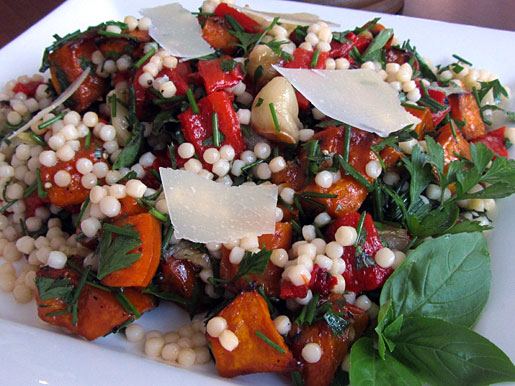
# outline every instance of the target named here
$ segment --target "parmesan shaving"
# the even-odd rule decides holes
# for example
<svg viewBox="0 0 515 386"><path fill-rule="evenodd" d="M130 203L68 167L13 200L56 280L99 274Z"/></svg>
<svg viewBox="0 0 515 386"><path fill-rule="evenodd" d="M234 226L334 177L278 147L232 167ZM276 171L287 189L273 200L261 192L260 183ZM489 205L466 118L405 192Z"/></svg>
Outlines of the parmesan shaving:
<svg viewBox="0 0 515 386"><path fill-rule="evenodd" d="M279 17L279 23L285 23L299 25L309 25L314 24L320 21L324 22L330 27L338 27L341 25L339 24L328 21L321 20L318 16L308 13L279 13L258 11L247 7L238 6L232 3L231 6L241 12L256 16L261 17L269 21L273 20L275 17Z"/></svg>
<svg viewBox="0 0 515 386"><path fill-rule="evenodd" d="M328 117L341 121L363 130L377 134L382 137L386 137L390 134L410 125L415 125L421 121L407 112L401 105L396 91L384 81L380 77L374 70L365 69L347 70L321 70L299 69L288 69L274 65L275 69L282 75L319 110Z"/></svg>
<svg viewBox="0 0 515 386"><path fill-rule="evenodd" d="M59 95L59 97L48 106L35 115L34 117L21 127L9 135L8 139L12 139L28 129L35 123L40 121L50 112L61 105L70 97L74 94L74 93L86 79L90 72L89 66L66 90Z"/></svg>
<svg viewBox="0 0 515 386"><path fill-rule="evenodd" d="M175 236L179 239L183 238L196 242L226 242L251 235L269 234L275 232L275 210L277 202L278 189L276 185L239 186L234 187L212 181L188 171L160 168L160 175L163 182L163 188L171 220L175 230Z"/></svg>
<svg viewBox="0 0 515 386"><path fill-rule="evenodd" d="M213 53L214 51L206 41L202 38L202 30L196 17L178 3L169 4L152 8L147 8L140 10L141 14L151 19L151 25L149 31L151 37L173 56L189 59L200 57Z"/></svg>

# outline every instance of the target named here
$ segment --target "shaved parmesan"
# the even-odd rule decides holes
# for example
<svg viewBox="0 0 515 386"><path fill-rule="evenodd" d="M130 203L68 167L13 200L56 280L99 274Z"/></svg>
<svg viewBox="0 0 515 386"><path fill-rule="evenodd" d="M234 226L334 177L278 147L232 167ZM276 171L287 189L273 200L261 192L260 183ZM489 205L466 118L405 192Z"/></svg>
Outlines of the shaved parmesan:
<svg viewBox="0 0 515 386"><path fill-rule="evenodd" d="M71 97L74 93L86 79L90 72L89 66L70 86L59 95L59 97L48 106L35 115L34 117L21 127L9 135L8 139L12 139L28 129L35 123L40 121L50 112L64 103L67 99Z"/></svg>
<svg viewBox="0 0 515 386"><path fill-rule="evenodd" d="M279 23L285 23L299 25L309 25L314 24L320 21L324 22L330 27L338 27L341 25L328 21L321 20L318 16L308 13L280 13L266 12L254 10L247 7L238 6L234 4L231 4L231 7L233 7L244 13L251 15L258 16L270 21L274 19L275 17L279 17Z"/></svg>
<svg viewBox="0 0 515 386"><path fill-rule="evenodd" d="M269 234L275 232L275 210L277 202L278 189L276 185L241 186L233 187L206 179L191 172L166 168L160 168L160 174L171 220L175 230L175 236L197 242L225 242L251 235Z"/></svg>
<svg viewBox="0 0 515 386"><path fill-rule="evenodd" d="M178 3L169 4L152 8L147 8L140 10L141 14L151 19L151 25L149 31L151 37L173 56L189 59L204 56L215 52L206 41L202 38L202 30L196 17Z"/></svg>
<svg viewBox="0 0 515 386"><path fill-rule="evenodd" d="M289 69L273 65L275 69L282 75L319 110L327 116L366 131L385 137L411 124L415 125L421 121L407 112L401 105L396 91L384 81L380 77L374 70L365 69L349 70L327 70Z"/></svg>

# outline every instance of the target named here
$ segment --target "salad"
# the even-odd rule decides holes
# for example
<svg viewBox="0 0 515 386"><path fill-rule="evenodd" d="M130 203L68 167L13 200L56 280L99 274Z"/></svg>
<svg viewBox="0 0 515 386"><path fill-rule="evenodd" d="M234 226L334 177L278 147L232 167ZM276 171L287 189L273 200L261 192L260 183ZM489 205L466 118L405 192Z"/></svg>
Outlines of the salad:
<svg viewBox="0 0 515 386"><path fill-rule="evenodd" d="M204 3L196 16L205 40L218 51L200 59L181 61L160 48L147 33L156 20L127 18L122 22L112 21L63 37L45 51L42 70L49 68L51 77L20 78L5 87L3 156L3 263L0 285L21 303L36 299L39 318L90 339L121 330L131 342L141 340L144 334L136 319L162 302L173 301L184 307L194 319L174 332L150 332L145 337L145 354L186 365L209 362L211 349L220 375L230 377L255 372L287 372L296 384L323 384L366 381L371 375L382 383L489 383L513 380L513 364L499 349L470 330L487 300L490 282L489 255L481 232L489 228L488 214L497 199L513 193L513 162L506 159L506 138L513 138L513 128L488 128L492 113L511 115L502 105L510 91L491 73L476 70L467 60L458 56L452 65L436 67L408 42L402 42L376 20L349 31L331 32L322 21L296 25L222 4ZM213 243L174 238L174 230L184 229L165 193L169 182L162 168L180 169L232 187L247 188L277 186L279 199L273 214L275 232ZM308 100L300 91L302 84L289 79L283 68L328 69L372 73L394 89L404 109L421 122L382 136L354 127L321 112L327 108L314 96ZM478 373L477 367L449 357L481 358L486 355L495 358ZM440 349L448 362L445 371L430 353ZM25 262L18 275L11 261ZM447 344L459 340L460 347Z"/></svg>

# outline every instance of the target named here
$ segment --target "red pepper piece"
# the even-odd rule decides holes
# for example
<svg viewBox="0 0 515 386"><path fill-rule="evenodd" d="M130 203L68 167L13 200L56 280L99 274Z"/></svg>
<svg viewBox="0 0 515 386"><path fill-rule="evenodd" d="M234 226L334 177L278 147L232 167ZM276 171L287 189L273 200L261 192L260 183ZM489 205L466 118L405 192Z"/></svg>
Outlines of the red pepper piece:
<svg viewBox="0 0 515 386"><path fill-rule="evenodd" d="M224 91L217 91L200 100L197 103L201 114L194 114L191 108L178 115L178 117L181 122L185 139L189 142L193 144L198 155L201 157L205 150L214 146L206 145L203 142L213 135L212 118L213 113L217 112L219 131L225 136L225 140L220 145L231 145L234 149L237 157L245 148L245 145L236 113L232 105L233 100L232 95Z"/></svg>
<svg viewBox="0 0 515 386"><path fill-rule="evenodd" d="M309 284L309 288L314 292L320 293L321 295L325 295L329 294L329 292L338 282L336 278L328 273L328 270L319 266L316 263L311 273L311 279Z"/></svg>
<svg viewBox="0 0 515 386"><path fill-rule="evenodd" d="M34 81L30 81L26 83L24 83L18 82L14 87L12 90L15 93L21 92L25 94L29 98L34 96L39 85L44 83L42 82Z"/></svg>
<svg viewBox="0 0 515 386"><path fill-rule="evenodd" d="M175 69L164 68L159 72L158 77L167 76L169 80L173 82L177 90L176 95L186 95L186 91L189 87L187 81L187 77L190 72L189 65L180 62Z"/></svg>
<svg viewBox="0 0 515 386"><path fill-rule="evenodd" d="M313 57L314 51L309 51L302 48L296 48L293 54L294 59L284 64L284 68L306 68L325 69L325 64L326 60L329 56L329 52L319 52L318 60L314 67L311 66Z"/></svg>
<svg viewBox="0 0 515 386"><path fill-rule="evenodd" d="M263 30L260 24L250 17L243 13L230 6L225 3L220 3L216 8L213 15L223 17L227 15L231 15L244 29L248 33L262 33Z"/></svg>
<svg viewBox="0 0 515 386"><path fill-rule="evenodd" d="M343 275L346 282L346 290L355 292L370 291L382 286L393 270L392 268L385 269L378 265L362 268L356 267L356 248L353 246L344 247L344 251L342 257L345 261L346 265L346 269ZM367 237L362 249L364 254L368 255L372 259L377 251L383 247L378 235L371 216L367 213L363 226L367 233ZM345 215L337 219L334 223L329 226L326 235L329 240L334 240L334 236L337 230L341 226L348 226L357 227L361 214L353 212Z"/></svg>
<svg viewBox="0 0 515 386"><path fill-rule="evenodd" d="M344 36L349 41L342 43L336 40L331 40L331 49L329 52L329 57L334 58L339 58L343 57L348 58L348 56L353 47L356 47L360 53L363 53L368 46L372 40L370 37L364 36L358 36L351 32Z"/></svg>
<svg viewBox="0 0 515 386"><path fill-rule="evenodd" d="M115 76L113 80L113 82L115 86L121 82L125 81L129 82L131 77L131 72L128 70L122 70L124 71L119 71Z"/></svg>
<svg viewBox="0 0 515 386"><path fill-rule="evenodd" d="M280 298L284 300L284 299L305 298L308 292L308 286L306 285L296 286L289 281L286 280L281 283Z"/></svg>
<svg viewBox="0 0 515 386"><path fill-rule="evenodd" d="M146 89L140 85L139 81L139 77L143 74L143 66L149 61L144 63L139 67L134 76L133 83L134 92L135 100L135 105L136 115L138 119L142 119L147 105L149 100Z"/></svg>
<svg viewBox="0 0 515 386"><path fill-rule="evenodd" d="M44 199L39 197L37 190L23 200L26 208L25 213L26 218L34 216L35 212L36 209L46 204L50 203L50 200L47 198Z"/></svg>
<svg viewBox="0 0 515 386"><path fill-rule="evenodd" d="M295 89L295 93L299 107L300 110L306 110L309 108L310 104L309 100L296 90Z"/></svg>
<svg viewBox="0 0 515 386"><path fill-rule="evenodd" d="M222 70L221 65L222 61L231 59L227 57L213 60L201 60L198 64L198 71L201 77L207 93L210 94L217 91L232 87L239 83L244 77L239 63L230 71L226 72Z"/></svg>
<svg viewBox="0 0 515 386"><path fill-rule="evenodd" d="M496 155L504 157L508 157L508 152L506 148L505 126L500 128L492 131L487 132L485 136L470 141L474 143L480 142L484 143L488 149L492 150Z"/></svg>

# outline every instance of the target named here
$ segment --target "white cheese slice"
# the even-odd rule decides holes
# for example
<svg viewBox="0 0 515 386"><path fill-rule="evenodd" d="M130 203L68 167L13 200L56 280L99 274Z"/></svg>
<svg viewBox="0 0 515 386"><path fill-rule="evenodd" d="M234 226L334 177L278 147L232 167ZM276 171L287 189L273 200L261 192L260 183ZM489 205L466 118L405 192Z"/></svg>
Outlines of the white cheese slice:
<svg viewBox="0 0 515 386"><path fill-rule="evenodd" d="M390 134L397 131L410 124L416 125L420 120L407 112L401 105L396 91L384 81L380 77L374 70L365 69L347 70L322 70L300 69L289 69L273 65L275 69L282 75L319 110L327 116L366 131L375 133L382 137L386 137Z"/></svg>
<svg viewBox="0 0 515 386"><path fill-rule="evenodd" d="M225 242L251 235L271 234L275 229L275 210L277 202L278 190L276 185L241 186L235 187L229 186L206 179L191 172L166 168L160 168L160 174L171 220L175 230L174 235L179 239L183 238L196 242Z"/></svg>
<svg viewBox="0 0 515 386"><path fill-rule="evenodd" d="M90 72L90 68L88 67L82 73L68 88L61 93L57 99L53 101L50 105L42 110L38 113L31 119L21 127L9 135L7 139L12 139L28 129L34 124L41 121L47 114L55 109L61 105L69 98L70 98L86 79Z"/></svg>
<svg viewBox="0 0 515 386"><path fill-rule="evenodd" d="M322 20L316 15L308 13L283 13L265 12L252 9L247 6L244 7L233 4L230 5L241 12L249 14L252 18L252 15L260 17L270 21L274 19L275 17L279 17L278 23L285 23L299 25L309 25L317 23L318 21L322 21L326 23L329 27L339 27L340 24Z"/></svg>
<svg viewBox="0 0 515 386"><path fill-rule="evenodd" d="M201 28L196 17L178 3L169 4L152 8L145 8L140 11L141 14L151 19L151 25L149 31L151 37L173 56L189 59L204 56L215 52L203 38Z"/></svg>

